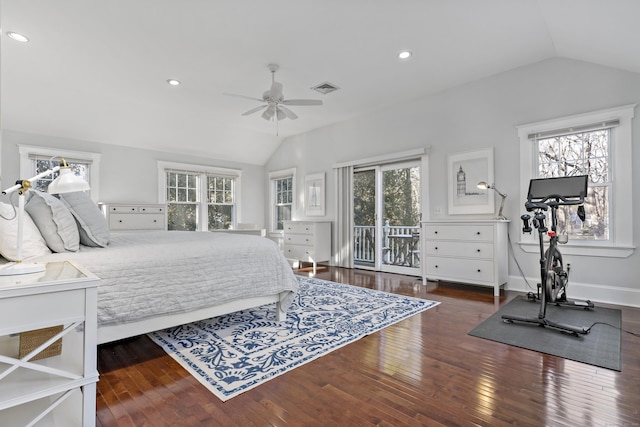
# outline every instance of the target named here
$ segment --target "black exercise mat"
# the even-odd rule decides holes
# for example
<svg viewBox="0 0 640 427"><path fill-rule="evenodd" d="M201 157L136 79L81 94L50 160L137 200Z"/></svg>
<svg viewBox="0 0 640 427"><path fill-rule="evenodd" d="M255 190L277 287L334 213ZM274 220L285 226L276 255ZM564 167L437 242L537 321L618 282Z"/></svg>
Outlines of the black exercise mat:
<svg viewBox="0 0 640 427"><path fill-rule="evenodd" d="M539 302L533 302L522 296L518 296L470 332L470 335L593 365L619 371L621 370L621 310L597 307L589 310L559 306L548 304L546 318L553 321L580 327L589 327L598 321L612 325L595 324L589 333L576 337L551 328L544 328L534 324L520 322L506 323L500 317L505 314L537 318L540 306Z"/></svg>

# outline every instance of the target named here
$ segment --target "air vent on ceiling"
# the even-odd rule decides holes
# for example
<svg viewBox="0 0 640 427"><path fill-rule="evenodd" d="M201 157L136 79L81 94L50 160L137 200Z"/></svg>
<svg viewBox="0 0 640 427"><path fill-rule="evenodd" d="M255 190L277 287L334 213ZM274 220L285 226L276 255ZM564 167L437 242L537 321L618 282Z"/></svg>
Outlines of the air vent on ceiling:
<svg viewBox="0 0 640 427"><path fill-rule="evenodd" d="M328 82L324 82L313 87L311 89L323 94L327 94L337 90L341 88L333 84Z"/></svg>

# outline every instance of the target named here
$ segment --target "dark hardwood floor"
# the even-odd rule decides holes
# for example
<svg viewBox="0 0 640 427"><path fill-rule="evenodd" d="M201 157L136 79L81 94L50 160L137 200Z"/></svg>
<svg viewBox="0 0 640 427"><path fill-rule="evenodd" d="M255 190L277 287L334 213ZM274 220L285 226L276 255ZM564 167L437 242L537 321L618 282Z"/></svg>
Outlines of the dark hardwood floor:
<svg viewBox="0 0 640 427"><path fill-rule="evenodd" d="M99 346L99 375L97 400L97 426L103 426L419 426L495 426L508 425L531 426L640 426L640 337L622 333L622 372L612 371L470 336L468 332L518 294L512 291L502 292L500 298L493 298L492 289L463 285L430 283L425 288L419 279L407 276L328 267L319 271L314 277L390 292L439 301L440 305L382 330L287 373L226 402L221 402L145 336ZM622 310L623 329L640 333L640 309L614 306Z"/></svg>

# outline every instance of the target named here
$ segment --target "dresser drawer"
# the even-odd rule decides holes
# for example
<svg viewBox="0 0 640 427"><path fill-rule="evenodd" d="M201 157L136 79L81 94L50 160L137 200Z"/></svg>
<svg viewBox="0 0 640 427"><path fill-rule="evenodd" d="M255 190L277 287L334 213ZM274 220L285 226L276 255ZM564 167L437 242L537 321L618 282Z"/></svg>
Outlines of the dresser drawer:
<svg viewBox="0 0 640 427"><path fill-rule="evenodd" d="M427 242L425 250L428 256L446 256L470 258L493 258L494 252L494 246L492 243L482 242L441 241L433 240Z"/></svg>
<svg viewBox="0 0 640 427"><path fill-rule="evenodd" d="M286 245L285 248L285 257L290 259L305 260L303 261L310 260L315 260L315 252L313 248L308 246L296 245Z"/></svg>
<svg viewBox="0 0 640 427"><path fill-rule="evenodd" d="M111 230L165 230L165 214L151 214L111 214L109 217L109 226Z"/></svg>
<svg viewBox="0 0 640 427"><path fill-rule="evenodd" d="M493 227L489 225L442 225L430 224L425 226L425 236L428 240L432 240L436 239L441 240L456 240L479 241L493 241Z"/></svg>
<svg viewBox="0 0 640 427"><path fill-rule="evenodd" d="M125 205L122 205L118 206L113 206L109 207L109 213L115 214L116 213L137 213L138 211L138 206L134 205L129 206Z"/></svg>
<svg viewBox="0 0 640 427"><path fill-rule="evenodd" d="M313 234L314 230L313 224L303 223L289 222L291 223L286 223L285 228L285 235L292 234Z"/></svg>
<svg viewBox="0 0 640 427"><path fill-rule="evenodd" d="M494 266L492 260L481 260L467 259L463 261L454 258L438 257L427 257L426 262L426 276L434 278L447 278L444 280L458 281L474 283L492 283L494 280Z"/></svg>
<svg viewBox="0 0 640 427"><path fill-rule="evenodd" d="M290 245L288 244L295 245L313 245L314 241L314 236L309 234L305 235L306 234L286 234L284 240L285 240L285 244Z"/></svg>

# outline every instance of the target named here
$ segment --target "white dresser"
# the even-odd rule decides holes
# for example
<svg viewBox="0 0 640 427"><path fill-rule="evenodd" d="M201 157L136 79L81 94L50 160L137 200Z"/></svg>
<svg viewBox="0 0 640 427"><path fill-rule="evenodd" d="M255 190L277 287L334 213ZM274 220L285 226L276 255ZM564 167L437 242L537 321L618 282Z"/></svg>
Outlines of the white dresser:
<svg viewBox="0 0 640 427"><path fill-rule="evenodd" d="M423 279L438 280L467 283L494 287L494 296L500 296L500 286L508 281L508 240L507 235L509 221L497 220L478 220L472 221L448 220L446 221L430 221L422 222L423 247L424 248Z"/></svg>
<svg viewBox="0 0 640 427"><path fill-rule="evenodd" d="M107 218L110 230L118 231L121 230L166 230L167 226L166 208L166 204L147 204L125 203L100 203L100 207Z"/></svg>
<svg viewBox="0 0 640 427"><path fill-rule="evenodd" d="M293 221L285 221L283 238L284 252L286 258L309 262L313 262L313 269L314 275L316 270L317 262L324 261L329 261L331 257L331 222Z"/></svg>

